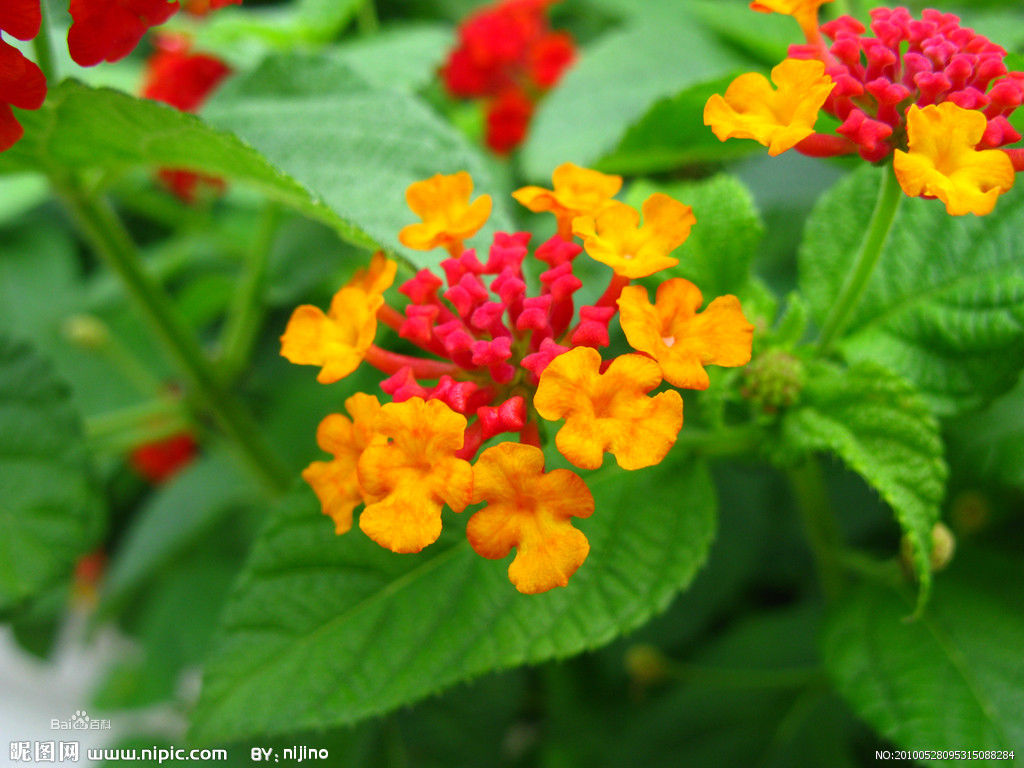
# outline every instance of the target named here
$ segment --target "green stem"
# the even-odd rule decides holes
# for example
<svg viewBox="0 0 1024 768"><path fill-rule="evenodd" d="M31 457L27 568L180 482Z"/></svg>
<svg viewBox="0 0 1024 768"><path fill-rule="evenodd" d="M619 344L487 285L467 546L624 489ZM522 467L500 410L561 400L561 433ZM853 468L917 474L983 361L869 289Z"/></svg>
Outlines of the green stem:
<svg viewBox="0 0 1024 768"><path fill-rule="evenodd" d="M360 34L367 37L372 36L378 32L379 28L379 20L376 13L375 0L366 0L360 6L357 12L356 22Z"/></svg>
<svg viewBox="0 0 1024 768"><path fill-rule="evenodd" d="M878 261L902 199L902 191L894 173L890 167L883 170L883 179L872 215L854 262L853 270L849 273L825 322L817 345L819 353L824 353L844 330L849 321L852 311L858 303Z"/></svg>
<svg viewBox="0 0 1024 768"><path fill-rule="evenodd" d="M839 594L844 584L844 578L840 555L842 551L842 541L838 525L829 504L826 485L818 461L813 457L809 457L800 465L786 471L794 497L815 562L825 596L831 600Z"/></svg>
<svg viewBox="0 0 1024 768"><path fill-rule="evenodd" d="M186 425L186 413L180 401L169 398L162 398L88 417L85 420L86 435L91 439L104 439L111 435L137 428L140 424L153 423L160 424L171 421L181 425Z"/></svg>
<svg viewBox="0 0 1024 768"><path fill-rule="evenodd" d="M224 381L231 383L247 365L261 328L265 309L264 299L266 290L268 261L282 217L282 209L277 203L268 202L263 212L254 242L247 252L241 284L228 310L221 338L222 359L221 366Z"/></svg>
<svg viewBox="0 0 1024 768"><path fill-rule="evenodd" d="M54 54L54 50L50 36L50 32L46 2L40 2L41 23L39 32L34 39L33 44L37 64L45 76L49 88L56 85L59 75Z"/></svg>
<svg viewBox="0 0 1024 768"><path fill-rule="evenodd" d="M684 427L677 437L676 447L707 457L723 457L739 455L755 451L766 437L762 429L753 425L741 425L712 431L688 427Z"/></svg>
<svg viewBox="0 0 1024 768"><path fill-rule="evenodd" d="M105 200L90 198L73 182L59 183L55 181L55 186L74 215L82 231L97 252L121 279L127 291L137 304L202 402L213 415L221 428L253 471L272 493L282 493L290 483L290 472L270 450L252 417L236 399L222 385L196 339L182 322L165 292L144 270L135 245L116 214Z"/></svg>

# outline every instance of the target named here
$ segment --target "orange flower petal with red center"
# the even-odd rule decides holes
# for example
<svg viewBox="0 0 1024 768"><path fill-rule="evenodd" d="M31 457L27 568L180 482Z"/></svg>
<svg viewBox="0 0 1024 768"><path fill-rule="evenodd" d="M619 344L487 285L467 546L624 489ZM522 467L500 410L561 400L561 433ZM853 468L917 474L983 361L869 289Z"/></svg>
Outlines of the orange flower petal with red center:
<svg viewBox="0 0 1024 768"><path fill-rule="evenodd" d="M751 356L753 327L744 316L738 299L731 295L715 298L702 313L696 313L703 301L701 293L693 283L681 278L673 278L662 283L658 288L654 306L649 303L647 289L641 286L626 286L618 300L621 325L629 343L637 350L651 355L661 367L664 378L676 387L703 390L709 387L709 378L703 366L710 364L732 367L748 364Z"/></svg>
<svg viewBox="0 0 1024 768"><path fill-rule="evenodd" d="M377 543L396 552L418 552L437 539L441 531L441 510L445 503L458 513L470 503L473 487L472 465L454 455L462 447L467 420L440 401L415 397L403 402L384 405L375 421L374 433L389 439L385 444L372 444L364 450L357 463L358 480L368 503L360 518L360 528Z"/></svg>
<svg viewBox="0 0 1024 768"><path fill-rule="evenodd" d="M721 141L731 138L751 138L769 148L769 154L775 156L789 149L812 134L820 110L835 84L825 72L823 63L816 60L786 59L771 71L771 81L778 87L774 90L768 80L759 73L746 73L735 79L727 89L725 95L713 94L705 105L704 121Z"/></svg>
<svg viewBox="0 0 1024 768"><path fill-rule="evenodd" d="M1013 186L1015 176L1012 162L1004 152L997 150L976 150L987 125L984 113L965 109L949 102L922 108L912 105L907 113L908 152L896 150L894 156L894 170L901 187L908 196L936 197L942 201L950 215L985 215L991 212L998 197Z"/></svg>
<svg viewBox="0 0 1024 768"><path fill-rule="evenodd" d="M579 216L595 216L606 208L621 188L622 176L608 175L570 163L564 163L553 171L553 189L549 190L538 186L527 186L513 192L513 197L532 212L552 212L558 221L559 231L567 240L571 237L573 219Z"/></svg>
<svg viewBox="0 0 1024 768"><path fill-rule="evenodd" d="M386 439L373 433L373 425L381 407L376 397L363 393L356 393L345 401L345 407L352 420L340 414L329 414L320 424L317 431L317 442L320 448L334 457L331 461L313 461L302 473L302 477L313 489L321 503L322 511L334 521L336 534L343 534L351 528L353 509L365 500L357 477L357 462L363 451L371 444L383 444Z"/></svg>
<svg viewBox="0 0 1024 768"><path fill-rule="evenodd" d="M472 516L467 526L467 537L474 550L485 558L502 559L515 547L516 554L508 570L510 580L521 593L536 594L566 584L588 555L589 544L584 534L572 526L571 518L588 518L595 508L592 494L579 476L569 470L559 469L545 474L543 453L538 447L507 442L489 448L482 453L474 466L473 503L487 502L486 506Z"/></svg>
<svg viewBox="0 0 1024 768"><path fill-rule="evenodd" d="M462 242L473 235L486 223L493 205L490 196L485 194L470 203L473 187L473 181L468 172L461 171L452 175L437 174L428 179L412 183L406 190L406 200L411 210L421 218L422 222L404 227L399 234L400 242L410 248L417 250L430 250L437 247L461 246Z"/></svg>
<svg viewBox="0 0 1024 768"><path fill-rule="evenodd" d="M615 358L604 373L600 373L601 359L597 351L588 347L578 347L555 358L542 373L534 399L534 405L540 415L549 420L566 419L556 436L556 446L568 460L581 468L594 469L601 466L605 450L612 453L621 468L633 470L659 463L674 443L683 422L683 402L678 392L671 390L650 397L646 394L661 383L662 377L659 365L655 361L641 355L627 354Z"/></svg>
<svg viewBox="0 0 1024 768"><path fill-rule="evenodd" d="M573 224L573 233L583 238L585 251L593 258L611 267L618 275L632 279L645 277L678 264L678 260L669 255L686 240L696 220L690 206L685 205L664 194L654 193L642 204L643 226L640 225L640 213L630 206L614 201L596 217L585 216L577 218Z"/></svg>

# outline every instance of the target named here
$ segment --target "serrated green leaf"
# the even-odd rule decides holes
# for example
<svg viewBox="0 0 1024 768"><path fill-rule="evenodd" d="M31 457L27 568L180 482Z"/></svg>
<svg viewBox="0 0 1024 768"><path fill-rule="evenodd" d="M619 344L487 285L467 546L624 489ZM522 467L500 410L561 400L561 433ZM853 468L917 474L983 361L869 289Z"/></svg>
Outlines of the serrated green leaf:
<svg viewBox="0 0 1024 768"><path fill-rule="evenodd" d="M208 665L202 696L193 718L194 735L205 740L228 740L297 729L326 727L351 722L409 703L441 688L491 670L562 657L603 644L646 621L691 580L706 554L714 524L714 498L710 480L701 465L682 465L635 473L610 470L590 479L598 511L579 525L591 542L589 558L567 587L536 596L521 595L508 583L505 565L478 557L464 540L451 544L452 536L416 556L396 556L375 545L357 530L341 538L334 537L312 494L302 487L285 501L264 531L225 615L219 645Z"/></svg>
<svg viewBox="0 0 1024 768"><path fill-rule="evenodd" d="M526 175L539 180L548 178L555 167L568 160L588 167L614 151L630 127L639 121L659 101L696 87L743 71L749 65L745 58L716 42L688 12L686 3L659 4L647 3L643 13L632 17L625 27L588 46L557 87L542 102L533 122L522 155ZM685 124L701 119L701 108Z"/></svg>
<svg viewBox="0 0 1024 768"><path fill-rule="evenodd" d="M946 415L973 409L1013 386L1024 365L1024 259L1024 188L1020 184L1000 199L991 215L951 217L939 201L904 197L878 263L838 347L852 361L874 360L905 377L926 395L939 412ZM865 167L844 180L820 200L809 219L800 252L800 286L818 324L823 323L848 271L872 211L881 174L892 170Z"/></svg>
<svg viewBox="0 0 1024 768"><path fill-rule="evenodd" d="M93 479L79 418L72 406L67 385L57 377L49 363L29 347L0 334L0 434L4 435L0 456L0 584L0 610L6 610L69 575L77 558L87 552L97 541L103 525L103 508Z"/></svg>
<svg viewBox="0 0 1024 768"><path fill-rule="evenodd" d="M926 602L931 582L930 554L932 529L939 516L947 475L938 423L928 407L910 385L882 367L869 363L860 363L847 369L820 363L808 368L807 381L799 406L786 413L783 423L784 443L810 450L834 452L880 494L892 508L901 527L913 544L915 567L920 584L919 608Z"/></svg>
<svg viewBox="0 0 1024 768"><path fill-rule="evenodd" d="M354 221L377 242L420 267L436 265L445 252L418 253L398 244L399 229L418 220L405 204L405 190L410 183L440 173L468 170L474 178L476 194L493 191L479 152L412 95L373 88L345 64L312 57L282 56L270 58L251 74L229 81L203 112L212 124L231 130L265 155L270 161L320 196L324 202L348 221ZM482 241L497 229L509 229L503 199L492 195L494 210L489 224L471 242Z"/></svg>
<svg viewBox="0 0 1024 768"><path fill-rule="evenodd" d="M448 49L454 45L454 34L451 26L421 23L402 27L391 27L369 38L357 38L331 49L330 55L350 66L371 83L380 87L412 92L426 85L434 79Z"/></svg>
<svg viewBox="0 0 1024 768"><path fill-rule="evenodd" d="M751 265L764 231L764 227L749 190L741 181L729 175L721 174L703 181L663 184L641 181L631 186L626 197L628 203L638 208L649 195L655 192L664 193L692 207L697 221L685 243L672 254L680 260L680 264L661 275L683 276L698 285L707 300L728 293L740 293L749 282Z"/></svg>
<svg viewBox="0 0 1024 768"><path fill-rule="evenodd" d="M86 171L120 171L136 167L171 167L200 171L242 182L335 228L344 239L372 248L376 241L358 226L338 215L301 185L272 166L265 158L231 134L210 128L198 118L153 101L139 99L111 89L89 87L75 81L64 81L50 92L42 109L18 113L26 133L22 140L0 155L0 174L33 171L61 176Z"/></svg>
<svg viewBox="0 0 1024 768"><path fill-rule="evenodd" d="M1009 563L979 552L972 555L960 552L950 570L936 580L935 595L923 615L915 621L905 621L912 600L887 586L867 584L843 599L835 608L823 639L825 662L840 691L857 713L899 746L910 749L1017 750L1018 762L1024 737L1024 668L1019 661L1024 642L1024 602L1018 586L1024 576L1019 563ZM928 760L929 765L963 765L961 760ZM1018 764L1013 761L991 762L995 765Z"/></svg>

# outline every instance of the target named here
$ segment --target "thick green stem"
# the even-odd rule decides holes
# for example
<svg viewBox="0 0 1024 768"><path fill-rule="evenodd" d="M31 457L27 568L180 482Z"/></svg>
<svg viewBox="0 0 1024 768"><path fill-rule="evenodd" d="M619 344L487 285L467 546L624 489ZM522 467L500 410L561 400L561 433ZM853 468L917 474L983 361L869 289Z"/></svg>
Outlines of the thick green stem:
<svg viewBox="0 0 1024 768"><path fill-rule="evenodd" d="M902 199L902 190L891 168L886 168L883 173L883 179L872 215L855 259L853 268L842 287L823 326L817 345L820 353L826 352L839 335L844 331L853 310L859 301L878 261Z"/></svg>
<svg viewBox="0 0 1024 768"><path fill-rule="evenodd" d="M241 283L228 310L221 338L221 364L224 382L232 382L247 365L263 322L268 260L282 217L282 209L278 203L268 202L262 216L255 240L247 253Z"/></svg>
<svg viewBox="0 0 1024 768"><path fill-rule="evenodd" d="M740 455L755 451L766 437L762 429L753 425L742 425L714 431L688 427L684 427L677 437L676 448L706 457L724 457Z"/></svg>
<svg viewBox="0 0 1024 768"><path fill-rule="evenodd" d="M95 250L121 279L126 289L163 343L195 393L260 480L274 493L283 492L290 483L290 473L269 448L252 417L221 383L194 336L182 322L165 292L144 270L135 245L116 214L106 201L89 197L73 182L55 184L77 221L83 233Z"/></svg>
<svg viewBox="0 0 1024 768"><path fill-rule="evenodd" d="M839 594L844 584L844 576L840 556L843 549L839 527L829 504L826 485L818 461L813 457L809 457L800 465L787 471L787 475L811 550L813 554L824 594L830 600Z"/></svg>
<svg viewBox="0 0 1024 768"><path fill-rule="evenodd" d="M376 11L375 0L366 0L360 6L357 12L357 26L360 34L364 36L371 36L377 33L379 29L379 22Z"/></svg>
<svg viewBox="0 0 1024 768"><path fill-rule="evenodd" d="M41 23L39 32L34 39L33 44L37 64L42 71L47 81L48 87L52 87L56 85L59 75L54 54L54 49L51 41L46 2L40 2Z"/></svg>

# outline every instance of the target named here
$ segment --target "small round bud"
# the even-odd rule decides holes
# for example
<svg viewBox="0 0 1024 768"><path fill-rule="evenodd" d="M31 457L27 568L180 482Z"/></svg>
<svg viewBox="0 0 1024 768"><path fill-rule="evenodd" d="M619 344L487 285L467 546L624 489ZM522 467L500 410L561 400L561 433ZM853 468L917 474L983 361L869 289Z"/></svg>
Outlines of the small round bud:
<svg viewBox="0 0 1024 768"><path fill-rule="evenodd" d="M670 662L660 650L654 646L647 644L636 644L627 649L624 659L624 664L629 675L633 682L642 686L654 685L665 681L669 675Z"/></svg>
<svg viewBox="0 0 1024 768"><path fill-rule="evenodd" d="M744 370L744 383L742 394L764 412L773 413L796 402L804 385L805 371L803 362L789 351L783 349L775 348L756 356Z"/></svg>
<svg viewBox="0 0 1024 768"><path fill-rule="evenodd" d="M954 555L956 547L956 539L952 531L943 522L938 522L933 527L931 535L932 545L930 557L930 568L932 572L939 572L949 565ZM908 571L913 572L913 547L910 538L904 535L901 542L901 555L904 565Z"/></svg>
<svg viewBox="0 0 1024 768"><path fill-rule="evenodd" d="M106 325L98 318L92 315L81 314L72 316L65 320L62 327L63 334L71 343L86 349L99 349L105 346L109 341L109 331Z"/></svg>

